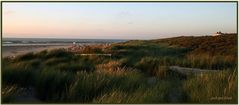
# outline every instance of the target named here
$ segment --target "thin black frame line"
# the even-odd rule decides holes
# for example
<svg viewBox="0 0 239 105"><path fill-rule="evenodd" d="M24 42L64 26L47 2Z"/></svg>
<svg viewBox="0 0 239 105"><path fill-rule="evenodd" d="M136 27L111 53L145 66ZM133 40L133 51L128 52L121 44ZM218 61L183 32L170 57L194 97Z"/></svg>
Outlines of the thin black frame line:
<svg viewBox="0 0 239 105"><path fill-rule="evenodd" d="M3 21L2 17L3 19L2 11L3 7L2 6L2 1L1 3L1 12L0 10L1 14L1 33L0 31L1 35L1 57L2 55L2 28L3 30L2 25L2 19ZM1 61L1 65L2 67L2 63ZM2 71L2 68L1 69Z"/></svg>
<svg viewBox="0 0 239 105"><path fill-rule="evenodd" d="M12 3L16 2L18 3L25 2L23 3L30 2L49 2L47 3L62 2L67 3L67 2L71 3L69 2L82 2L80 3L89 2L98 2L96 3L102 2L106 3L108 2L112 2L110 3L115 2L119 3L123 2L128 3L126 2L130 3L134 3L132 2L137 3L137 2L148 3L152 2L155 3L165 2L172 3L170 2L184 3L186 2L191 3L195 2L206 3L212 2L223 3L227 3L227 2L231 3L229 2L233 3L235 2L237 7L237 11L236 9L237 15L235 16L237 16L236 20L237 24L237 32L236 34L238 35L238 1L0 1L1 3L1 17L2 15L1 20L1 33L0 31L1 35L1 61L2 61L3 58L2 53L2 37L3 39L2 35L3 37L2 30L3 32L2 27L2 22L3 18L2 13L3 9L2 5L3 6L2 4L5 2L6 3ZM178 103L181 104L196 104L194 103ZM1 71L2 69L2 65L3 63L1 62ZM54 103L45 103L48 104L56 104ZM80 104L78 103L70 103L73 104ZM158 103L161 104L166 104L164 103ZM237 42L237 47L238 45L238 41ZM62 103L57 103L60 104L64 104ZM1 75L2 77L2 74L0 71ZM2 84L2 80L1 78L1 82ZM2 104L2 100L1 98L1 102ZM237 49L238 51L238 46ZM2 86L1 89L2 91ZM237 37L238 40L238 36ZM142 104L141 102L140 104ZM204 102L203 104L205 104ZM238 82L237 83L238 85Z"/></svg>
<svg viewBox="0 0 239 105"><path fill-rule="evenodd" d="M219 2L217 3L223 2L221 3L230 2L239 2L237 1L102 1L104 0L100 1L101 0L97 1L1 1L2 3L6 2L10 3L11 2L107 2L105 3L110 2L119 2L117 3L122 2L130 3L133 2L142 2L146 3L155 2L153 3L158 2L170 2L168 3L172 2L176 2L178 3L182 2L180 3L191 2L202 2L200 3L206 2L204 3L213 2Z"/></svg>
<svg viewBox="0 0 239 105"><path fill-rule="evenodd" d="M2 72L3 64L2 59L3 61L2 51L3 53L2 48L3 48L2 45L3 44L2 40L3 42L2 38L3 34L2 33L3 29L2 26L3 22L2 24L3 20L2 22L3 18L2 20L3 17L2 10L3 12L2 8L3 9L2 5L3 7L2 3L2 1L0 5L1 5L1 11L0 10L1 14L1 33L0 31L1 35L1 72L0 70L1 78L1 86L0 87L2 92ZM1 100L1 105L3 102L2 101L2 97Z"/></svg>
<svg viewBox="0 0 239 105"><path fill-rule="evenodd" d="M236 2L237 10L236 9L237 16L237 20L236 18L237 22L236 20L237 24L237 35L238 33L238 1Z"/></svg>

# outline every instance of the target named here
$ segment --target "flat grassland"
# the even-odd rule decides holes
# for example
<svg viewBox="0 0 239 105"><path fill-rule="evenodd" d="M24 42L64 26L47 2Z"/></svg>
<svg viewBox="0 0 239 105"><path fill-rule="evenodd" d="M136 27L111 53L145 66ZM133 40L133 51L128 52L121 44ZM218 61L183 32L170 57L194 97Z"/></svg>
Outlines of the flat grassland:
<svg viewBox="0 0 239 105"><path fill-rule="evenodd" d="M13 58L5 57L2 60L2 103L113 103L132 103L136 104L163 103L237 103L238 99L237 70L238 63L237 56L237 35L220 35L222 36L179 37L154 40L133 40L125 42L113 44L103 49L100 47L89 47L76 54L63 49L47 51L47 50L35 53L29 53L17 56ZM179 67L200 69L215 70L215 72L205 72L186 74L170 69L175 66ZM99 54L111 54L111 56L99 56ZM89 54L88 56L80 54Z"/></svg>

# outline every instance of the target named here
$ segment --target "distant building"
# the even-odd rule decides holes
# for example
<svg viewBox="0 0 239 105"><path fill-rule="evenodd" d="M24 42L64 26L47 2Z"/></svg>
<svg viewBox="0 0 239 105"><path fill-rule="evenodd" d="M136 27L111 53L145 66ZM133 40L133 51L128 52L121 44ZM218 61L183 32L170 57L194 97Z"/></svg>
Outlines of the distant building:
<svg viewBox="0 0 239 105"><path fill-rule="evenodd" d="M211 36L217 36L225 34L223 33L220 31L215 33Z"/></svg>

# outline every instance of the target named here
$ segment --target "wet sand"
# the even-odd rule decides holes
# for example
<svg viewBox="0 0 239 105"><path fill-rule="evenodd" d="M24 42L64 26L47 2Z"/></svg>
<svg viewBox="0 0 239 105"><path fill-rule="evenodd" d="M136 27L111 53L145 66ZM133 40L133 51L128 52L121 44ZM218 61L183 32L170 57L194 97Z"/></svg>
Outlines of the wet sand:
<svg viewBox="0 0 239 105"><path fill-rule="evenodd" d="M69 45L27 45L23 46L2 46L2 56L4 57L11 56L15 56L31 52L35 52L33 53L45 50L50 50L54 49L67 48L71 46Z"/></svg>

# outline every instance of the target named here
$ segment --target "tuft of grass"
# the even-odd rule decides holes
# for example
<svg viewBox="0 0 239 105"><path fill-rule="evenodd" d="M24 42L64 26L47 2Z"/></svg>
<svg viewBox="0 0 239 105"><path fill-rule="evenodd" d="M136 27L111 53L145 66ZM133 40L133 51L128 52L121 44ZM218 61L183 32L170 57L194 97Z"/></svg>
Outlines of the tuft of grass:
<svg viewBox="0 0 239 105"><path fill-rule="evenodd" d="M67 94L70 84L74 81L75 77L74 74L67 72L61 72L61 71L45 69L46 70L41 71L37 76L36 83L35 87L37 96L38 98L47 102L59 102L59 100L63 101L67 99Z"/></svg>
<svg viewBox="0 0 239 105"><path fill-rule="evenodd" d="M237 71L236 69L233 71L227 71L227 70L216 73L200 74L197 75L192 77L184 82L184 89L186 90L189 97L188 101L192 103L237 103L238 96L236 90L237 92Z"/></svg>
<svg viewBox="0 0 239 105"><path fill-rule="evenodd" d="M115 73L103 72L94 72L90 73L84 72L78 72L76 81L71 85L68 93L68 99L72 102L89 103L95 98L112 90L113 89L118 89L122 91L128 92L132 92L136 89L140 87L140 85L144 84L143 81L144 83L143 77L135 71L136 72L130 71L124 71L122 69L120 75L119 72Z"/></svg>
<svg viewBox="0 0 239 105"><path fill-rule="evenodd" d="M159 60L155 58L149 57L145 57L143 58L137 63L136 64L136 68L140 69L141 71L152 76L154 76L158 73L159 65Z"/></svg>
<svg viewBox="0 0 239 105"><path fill-rule="evenodd" d="M80 72L78 72L76 78L76 79L73 84L70 85L68 93L68 100L70 100L72 102L78 102L82 103L89 102L95 97L100 94L106 89L108 84L109 84L110 80L108 76L102 74L102 75L94 73Z"/></svg>
<svg viewBox="0 0 239 105"><path fill-rule="evenodd" d="M144 104L160 103L165 102L165 100L167 97L168 91L170 87L170 86L169 82L164 81L160 81L160 82L156 84L152 87L147 88L147 86L143 85L140 87L135 89L135 91L130 93L125 91L119 90L113 90L110 92L106 94L104 94L98 97L93 100L93 103L108 104L139 104L146 103Z"/></svg>
<svg viewBox="0 0 239 105"><path fill-rule="evenodd" d="M102 70L110 72L116 71L120 69L122 65L121 62L117 61L114 61L112 60L106 63L97 65L96 69L97 67L97 70L101 70L102 72Z"/></svg>
<svg viewBox="0 0 239 105"><path fill-rule="evenodd" d="M6 86L2 87L1 97L2 101L2 103L9 103L13 102L15 98L19 92L18 90L18 86L14 85L6 85L8 86L4 85Z"/></svg>
<svg viewBox="0 0 239 105"><path fill-rule="evenodd" d="M184 62L180 63L184 66L193 67L195 68L212 69L220 70L225 69L231 68L229 69L235 68L237 64L237 60L235 56L232 55L228 56L230 55L225 56L219 55L201 54L196 54L198 55L192 54L188 54Z"/></svg>

